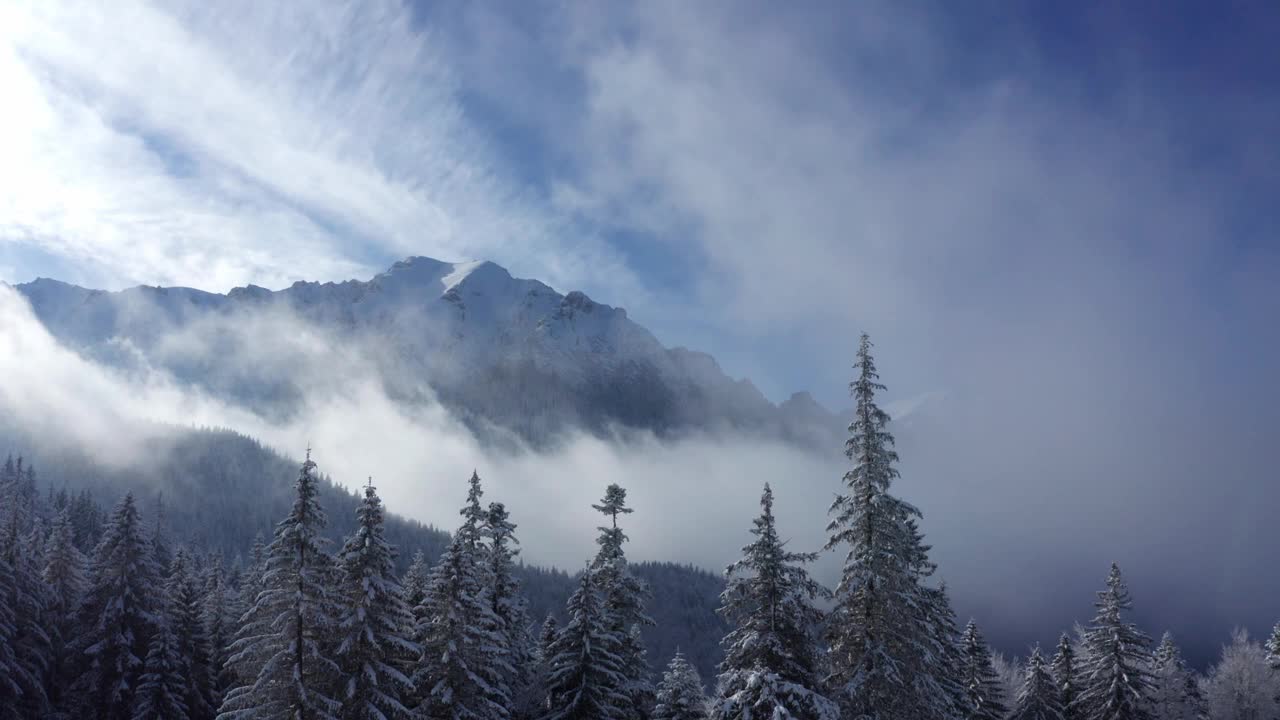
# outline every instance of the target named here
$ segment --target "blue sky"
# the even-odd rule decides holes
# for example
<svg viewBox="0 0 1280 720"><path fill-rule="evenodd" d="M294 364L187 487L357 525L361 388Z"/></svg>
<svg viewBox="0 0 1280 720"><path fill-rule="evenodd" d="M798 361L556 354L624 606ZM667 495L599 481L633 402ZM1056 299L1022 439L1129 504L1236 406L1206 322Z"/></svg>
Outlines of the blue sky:
<svg viewBox="0 0 1280 720"><path fill-rule="evenodd" d="M803 388L839 407L857 332L872 332L893 400L932 399L906 437L904 489L929 512L969 495L1022 501L973 503L970 516L928 514L930 531L980 544L984 526L1058 539L1027 557L1076 563L1090 579L1118 554L1136 563L1167 547L1146 580L1188 581L1192 556L1237 589L1262 559L1238 546L1256 540L1254 511L1277 498L1268 442L1280 418L1280 290L1280 49L1280 9L1273 3L739 3L366 3L146 2L128 0L97 8L46 0L19 0L0 9L0 279L18 283L44 274L99 287L174 283L223 292L235 285L368 277L404 255L492 259L514 271L624 307L667 342L712 351L731 374L750 377L775 401ZM1262 622L1260 604L1200 598L1219 614ZM1181 547L1188 531L1231 527L1208 547ZM1067 560L1052 553L1072 532L1093 535ZM976 589L963 602L983 608Z"/></svg>

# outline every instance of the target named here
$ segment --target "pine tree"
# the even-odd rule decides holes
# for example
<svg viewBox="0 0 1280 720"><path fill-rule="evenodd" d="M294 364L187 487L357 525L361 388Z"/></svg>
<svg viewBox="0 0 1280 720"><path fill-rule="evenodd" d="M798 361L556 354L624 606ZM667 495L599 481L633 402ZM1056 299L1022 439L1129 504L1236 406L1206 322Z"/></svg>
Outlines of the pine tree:
<svg viewBox="0 0 1280 720"><path fill-rule="evenodd" d="M248 612L232 649L231 662L238 678L254 678L228 692L218 716L227 720L255 720L266 717L294 720L328 720L336 717L340 702L332 696L339 669L330 656L328 642L335 627L333 600L330 589L333 574L332 559L325 551L321 533L327 521L317 499L318 483L313 473L316 466L309 453L294 484L296 495L290 514L276 526L273 542L266 548L266 568L254 606Z"/></svg>
<svg viewBox="0 0 1280 720"><path fill-rule="evenodd" d="M212 684L214 707L219 707L226 692L231 686L231 677L227 669L228 651L233 638L236 618L231 615L233 602L222 558L217 554L209 563L204 585L204 596L201 608L201 616L209 646L209 676Z"/></svg>
<svg viewBox="0 0 1280 720"><path fill-rule="evenodd" d="M1015 707L1008 720L1062 720L1062 705L1058 690L1041 654L1040 648L1035 646L1027 663L1024 682L1016 700Z"/></svg>
<svg viewBox="0 0 1280 720"><path fill-rule="evenodd" d="M1117 565L1112 564L1105 590L1098 592L1097 613L1085 636L1085 657L1080 672L1081 684L1075 704L1086 720L1148 720L1150 716L1147 701L1152 682L1147 669L1150 657L1147 650L1151 640L1133 624L1125 622L1121 616L1124 611L1131 609L1131 598Z"/></svg>
<svg viewBox="0 0 1280 720"><path fill-rule="evenodd" d="M649 590L646 584L634 576L629 569L623 546L628 538L618 524L618 516L634 512L626 504L626 490L618 485L610 484L600 504L592 507L610 518L610 525L598 527L600 534L597 542L600 547L591 567L604 600L605 612L610 619L609 630L615 636L622 663L623 687L619 689L629 700L626 706L627 717L636 720L646 718L651 708L654 691L647 662L643 655L643 645L632 634L634 626L651 626L655 622L645 613L645 605L649 597Z"/></svg>
<svg viewBox="0 0 1280 720"><path fill-rule="evenodd" d="M678 650L670 662L656 693L656 702L653 716L654 720L704 720L708 719L707 702L701 679L695 669Z"/></svg>
<svg viewBox="0 0 1280 720"><path fill-rule="evenodd" d="M15 592L15 581L12 569L4 557L0 555L0 720L16 720L20 717L18 711L23 692L19 680L20 670L14 650L14 636L17 630L16 616L11 599ZM12 468L12 457L7 460L6 472Z"/></svg>
<svg viewBox="0 0 1280 720"><path fill-rule="evenodd" d="M973 720L1003 720L1008 711L1005 705L1004 691L993 666L990 651L975 621L970 620L962 634L961 643L964 667L964 678L968 701L968 719Z"/></svg>
<svg viewBox="0 0 1280 720"><path fill-rule="evenodd" d="M567 603L569 622L556 636L549 649L551 671L548 680L548 710L543 720L626 720L630 715L630 699L625 693L626 681L618 636L610 627L612 620L602 604L594 572L589 568L582 573L579 586Z"/></svg>
<svg viewBox="0 0 1280 720"><path fill-rule="evenodd" d="M559 633L559 624L554 615L548 613L539 631L536 642L532 644L531 658L532 666L524 694L517 706L519 710L516 716L522 720L536 720L548 711L548 683L551 670L552 647Z"/></svg>
<svg viewBox="0 0 1280 720"><path fill-rule="evenodd" d="M1197 720L1203 716L1203 700L1193 673L1189 671L1171 634L1166 631L1153 655L1151 666L1152 685L1150 699L1154 716L1160 720Z"/></svg>
<svg viewBox="0 0 1280 720"><path fill-rule="evenodd" d="M423 550L418 550L415 554L409 567L402 580L402 586L406 602L411 609L420 605L425 595L426 585L429 577L430 568Z"/></svg>
<svg viewBox="0 0 1280 720"><path fill-rule="evenodd" d="M1060 701L1064 720L1079 720L1079 708L1075 702L1078 695L1075 651L1068 633L1061 634L1052 663L1052 673Z"/></svg>
<svg viewBox="0 0 1280 720"><path fill-rule="evenodd" d="M939 651L949 639L936 637L938 611L929 607L940 599L923 585L933 571L916 525L919 511L888 492L897 475L893 436L887 430L890 417L875 403L875 393L885 387L879 383L868 336L862 335L858 352L858 378L850 385L856 408L845 453L855 465L844 477L847 492L832 502L827 548L848 547L829 624L830 679L847 716L876 720L907 720L955 717L953 675L943 664L945 654Z"/></svg>
<svg viewBox="0 0 1280 720"><path fill-rule="evenodd" d="M178 640L168 620L160 618L151 639L136 697L132 720L186 720L191 717L184 701L188 691L188 685L183 674L183 663L178 645Z"/></svg>
<svg viewBox="0 0 1280 720"><path fill-rule="evenodd" d="M185 549L179 548L173 556L165 593L167 601L166 613L168 626L174 637L178 660L178 673L183 682L182 699L188 716L193 720L208 720L215 715L217 701L211 669L209 640L202 611L202 595L193 574L190 557Z"/></svg>
<svg viewBox="0 0 1280 720"><path fill-rule="evenodd" d="M485 519L484 536L488 538L489 592L498 632L502 640L502 650L511 669L502 680L512 699L516 716L527 715L530 696L532 653L530 644L527 604L522 594L520 583L514 574L519 541L515 537L516 525L510 521L509 514L502 503L490 503Z"/></svg>
<svg viewBox="0 0 1280 720"><path fill-rule="evenodd" d="M1274 627L1270 636L1266 643L1265 648L1267 652L1267 659L1271 669L1280 671L1280 623L1277 623Z"/></svg>
<svg viewBox="0 0 1280 720"><path fill-rule="evenodd" d="M37 717L47 710L46 682L53 660L53 642L46 628L49 606L52 602L51 591L42 578L43 560L38 524L32 520L35 516L34 502L39 496L33 487L22 489L31 471L22 472L19 463L18 490L13 493L16 502L24 505L9 508L9 517L0 544L0 556L9 567L12 580L6 601L13 614L14 631L11 638L14 660L11 677L22 690L15 707L23 717Z"/></svg>
<svg viewBox="0 0 1280 720"><path fill-rule="evenodd" d="M423 650L412 679L419 699L415 717L434 720L484 720L507 717L509 699L501 695L501 678L510 670L498 653L501 642L481 566L460 533L456 534L432 572L424 601L416 614L421 618L414 639Z"/></svg>
<svg viewBox="0 0 1280 720"><path fill-rule="evenodd" d="M159 617L151 600L158 586L158 573L150 544L145 537L132 494L123 499L113 512L94 553L88 589L81 610L81 635L77 644L82 660L82 667L73 691L81 706L80 716L111 720L124 720L132 716L133 695L142 671L152 631Z"/></svg>
<svg viewBox="0 0 1280 720"><path fill-rule="evenodd" d="M783 717L811 720L833 717L836 706L820 693L821 677L816 631L822 617L814 602L829 596L827 590L811 579L803 566L816 558L816 554L787 551L775 525L772 489L766 483L761 499L761 515L754 520L754 541L743 548L743 557L726 569L726 588L722 594L720 612L735 627L723 640L724 654L712 716L718 720L745 720L782 713Z"/></svg>
<svg viewBox="0 0 1280 720"><path fill-rule="evenodd" d="M341 695L343 720L378 720L410 717L410 712L404 703L412 694L411 681L399 668L419 653L420 649L405 636L412 629L412 617L394 573L395 549L385 540L383 526L384 514L380 499L371 481L365 488L364 499L357 512L358 528L345 544L339 556L339 591L343 607L338 629L341 638L336 652L345 680Z"/></svg>

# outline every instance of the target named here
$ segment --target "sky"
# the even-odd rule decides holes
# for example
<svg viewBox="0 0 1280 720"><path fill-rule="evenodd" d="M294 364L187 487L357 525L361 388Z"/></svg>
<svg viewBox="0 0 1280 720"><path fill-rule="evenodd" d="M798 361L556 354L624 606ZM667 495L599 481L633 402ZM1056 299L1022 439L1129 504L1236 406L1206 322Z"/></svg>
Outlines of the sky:
<svg viewBox="0 0 1280 720"><path fill-rule="evenodd" d="M903 422L903 492L922 507L945 569L974 577L959 604L1030 637L1053 588L1043 587L1025 610L1005 599L1008 577L1101 579L1114 555L1137 565L1135 584L1152 594L1209 586L1187 602L1210 623L1200 649L1226 639L1228 616L1260 624L1272 584L1250 584L1266 559L1263 508L1280 500L1270 450L1280 415L1280 237L1280 49L1280 10L1272 3L826 3L704 2L478 4L454 2L119 2L97 7L54 0L11 0L0 10L0 280L16 283L47 275L89 286L182 285L223 292L236 285L369 277L406 255L493 260L514 272L621 307L665 342L710 351L731 375L751 378L775 402L804 389L832 408L842 407L858 332L872 333L891 400L917 410ZM977 564L995 548L1007 549L1009 568ZM1167 601L1170 625L1184 606Z"/></svg>

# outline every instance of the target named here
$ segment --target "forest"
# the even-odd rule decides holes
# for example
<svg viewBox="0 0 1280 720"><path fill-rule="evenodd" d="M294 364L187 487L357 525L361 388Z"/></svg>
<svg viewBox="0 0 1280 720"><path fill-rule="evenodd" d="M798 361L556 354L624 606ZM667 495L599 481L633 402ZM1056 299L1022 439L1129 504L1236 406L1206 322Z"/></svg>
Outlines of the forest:
<svg viewBox="0 0 1280 720"><path fill-rule="evenodd" d="M856 405L845 450L851 464L826 520L826 547L843 560L838 582L828 589L808 572L818 553L795 551L774 516L775 489L763 487L757 517L743 519L753 538L719 581L690 568L628 562L627 489L610 484L590 510L601 517L594 548L583 545L583 569L573 574L528 567L521 561L515 509L486 499L481 477L473 472L452 533L390 516L371 479L354 499L325 480L308 451L286 496L225 481L218 492L263 493L262 512L278 512L273 534L253 539L253 517L212 525L191 515L164 522L165 512L194 513L191 503L157 503L149 510L127 489L104 510L89 488L66 489L67 462L51 481L25 458L6 460L0 479L0 719L61 718L119 720L365 720L395 718L435 720L1274 720L1280 716L1280 625L1261 642L1238 631L1204 673L1188 667L1168 632L1157 642L1128 618L1134 604L1119 566L1105 572L1091 621L1065 630L1053 648L1028 647L1025 658L1008 660L990 648L975 621L960 622L930 557L919 510L892 492L898 461L870 340L862 336L850 390ZM678 644L692 625L722 638L716 651Z"/></svg>

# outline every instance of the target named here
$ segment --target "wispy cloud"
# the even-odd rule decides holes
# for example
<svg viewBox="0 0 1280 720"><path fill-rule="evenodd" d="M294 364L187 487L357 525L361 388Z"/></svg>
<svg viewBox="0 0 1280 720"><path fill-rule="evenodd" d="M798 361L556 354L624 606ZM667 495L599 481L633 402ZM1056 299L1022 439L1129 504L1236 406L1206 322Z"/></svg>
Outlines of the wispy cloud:
<svg viewBox="0 0 1280 720"><path fill-rule="evenodd" d="M104 284L179 283L220 290L247 281L275 285L296 279L341 279L380 268L391 258L419 252L449 258L503 257L518 270L560 283L593 267L613 270L624 283L630 277L607 248L568 233L532 192L502 175L484 142L463 117L449 63L437 53L430 32L413 26L408 8L394 1L268 5L247 2L157 4L127 0L107 7L57 2L17 2L0 11L0 78L4 78L6 112L0 134L0 241L31 243L89 266Z"/></svg>

